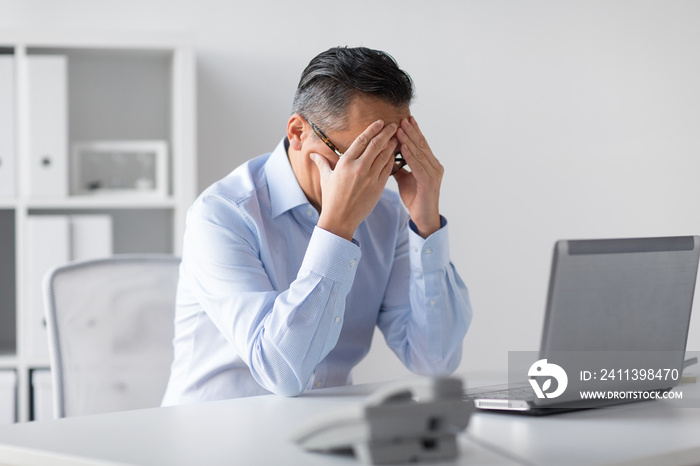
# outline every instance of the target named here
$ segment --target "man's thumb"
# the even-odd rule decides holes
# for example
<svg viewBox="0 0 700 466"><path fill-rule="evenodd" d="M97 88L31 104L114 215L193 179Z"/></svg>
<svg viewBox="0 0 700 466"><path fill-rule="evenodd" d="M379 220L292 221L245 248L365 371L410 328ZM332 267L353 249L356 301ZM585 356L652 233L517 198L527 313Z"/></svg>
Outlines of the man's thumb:
<svg viewBox="0 0 700 466"><path fill-rule="evenodd" d="M310 153L310 158L314 161L318 168L321 175L326 176L331 173L331 169L328 160L324 157L316 153Z"/></svg>

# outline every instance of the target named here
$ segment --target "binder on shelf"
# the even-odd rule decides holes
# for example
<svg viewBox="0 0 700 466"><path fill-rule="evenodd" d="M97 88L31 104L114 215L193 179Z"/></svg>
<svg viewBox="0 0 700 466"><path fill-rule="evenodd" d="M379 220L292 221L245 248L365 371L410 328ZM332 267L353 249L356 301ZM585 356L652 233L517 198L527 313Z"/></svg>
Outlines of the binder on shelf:
<svg viewBox="0 0 700 466"><path fill-rule="evenodd" d="M52 380L51 375L51 371L47 369L36 369L31 371L32 397L32 420L38 421L54 419L53 410Z"/></svg>
<svg viewBox="0 0 700 466"><path fill-rule="evenodd" d="M85 260L98 258L112 255L113 234L112 231L112 220L111 215L75 215L70 218L71 234L71 243L70 248L71 260Z"/></svg>
<svg viewBox="0 0 700 466"><path fill-rule="evenodd" d="M14 56L10 55L2 55L0 58L0 197L11 197L15 195L15 132L16 128L15 123L15 99L14 72L15 74Z"/></svg>
<svg viewBox="0 0 700 466"><path fill-rule="evenodd" d="M0 426L10 424L16 422L16 372L13 370L0 370Z"/></svg>
<svg viewBox="0 0 700 466"><path fill-rule="evenodd" d="M55 55L47 56L30 54L27 58L29 125L30 164L28 186L28 194L35 197L62 197L68 195L67 145L67 60L65 56Z"/></svg>
<svg viewBox="0 0 700 466"><path fill-rule="evenodd" d="M27 354L32 357L48 359L48 339L44 314L44 308L42 282L44 274L50 269L69 261L69 218L65 216L30 216L27 220L27 288L28 292L27 301L27 319L25 328L27 329L26 348Z"/></svg>
<svg viewBox="0 0 700 466"><path fill-rule="evenodd" d="M33 358L48 360L48 338L46 326L43 291L43 278L51 268L76 260L85 260L111 256L113 252L112 241L112 219L110 215L102 214L98 215L30 215L27 220L28 245L27 258L28 319L27 324L27 354Z"/></svg>

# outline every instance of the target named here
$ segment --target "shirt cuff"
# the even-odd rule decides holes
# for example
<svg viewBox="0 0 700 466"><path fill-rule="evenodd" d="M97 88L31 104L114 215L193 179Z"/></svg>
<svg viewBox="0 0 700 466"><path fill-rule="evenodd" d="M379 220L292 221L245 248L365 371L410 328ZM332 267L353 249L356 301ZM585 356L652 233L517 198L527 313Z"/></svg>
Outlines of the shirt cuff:
<svg viewBox="0 0 700 466"><path fill-rule="evenodd" d="M421 269L426 273L444 269L449 264L450 258L447 222L443 216L440 216L441 228L426 238L422 238L417 232L417 228L413 222L409 219L409 253L411 266Z"/></svg>
<svg viewBox="0 0 700 466"><path fill-rule="evenodd" d="M352 284L361 258L361 250L356 243L348 241L319 227L315 227L299 272L310 271L322 276L341 283Z"/></svg>

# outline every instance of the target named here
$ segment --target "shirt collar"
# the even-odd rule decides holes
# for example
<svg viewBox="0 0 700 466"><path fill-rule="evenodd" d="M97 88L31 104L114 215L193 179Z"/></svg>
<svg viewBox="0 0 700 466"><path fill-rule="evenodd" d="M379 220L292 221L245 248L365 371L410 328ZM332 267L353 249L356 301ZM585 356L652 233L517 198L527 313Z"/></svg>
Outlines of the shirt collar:
<svg viewBox="0 0 700 466"><path fill-rule="evenodd" d="M271 213L274 218L287 211L301 205L309 204L309 202L300 186L289 161L287 152L289 145L288 139L284 138L272 153L265 164L265 171L270 198L271 206Z"/></svg>

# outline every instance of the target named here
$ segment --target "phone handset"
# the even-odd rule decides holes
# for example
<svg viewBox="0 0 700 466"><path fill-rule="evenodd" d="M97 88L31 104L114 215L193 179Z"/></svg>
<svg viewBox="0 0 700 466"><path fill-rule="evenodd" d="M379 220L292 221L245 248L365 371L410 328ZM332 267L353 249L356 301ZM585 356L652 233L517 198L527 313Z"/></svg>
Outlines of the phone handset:
<svg viewBox="0 0 700 466"><path fill-rule="evenodd" d="M296 430L291 439L307 450L333 452L352 450L359 459L367 463L384 464L455 458L458 453L456 434L466 428L474 408L473 403L462 400L462 380L454 378L428 378L395 383L378 390L367 397L361 405L329 412Z"/></svg>

